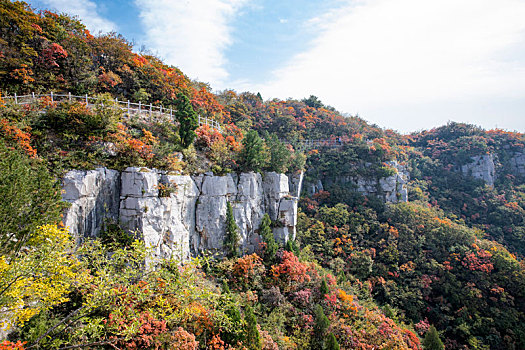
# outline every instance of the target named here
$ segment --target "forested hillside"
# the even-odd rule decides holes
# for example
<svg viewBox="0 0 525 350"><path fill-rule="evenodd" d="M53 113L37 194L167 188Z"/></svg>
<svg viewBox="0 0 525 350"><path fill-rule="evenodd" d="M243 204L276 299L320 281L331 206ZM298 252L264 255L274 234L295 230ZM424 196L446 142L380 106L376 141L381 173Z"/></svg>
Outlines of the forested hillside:
<svg viewBox="0 0 525 350"><path fill-rule="evenodd" d="M266 100L257 92L214 91L205 83L195 81L151 54L134 52L131 43L116 33L93 36L78 19L47 11L37 12L24 3L0 0L0 223L0 317L10 333L0 347L7 349L49 348L150 349L525 349L525 134L483 128L454 122L431 130L405 135L373 125L356 116L346 116L312 96L299 100ZM59 179L68 169L90 169L101 166L119 170L131 166L156 168L175 174L253 172L305 173L306 190L301 194L297 238L280 247L270 229L277 224L266 215L257 231L263 241L255 253L242 256L238 248L238 230L229 204L224 256L201 255L190 261L154 260L140 238L111 223L100 237L71 237L61 223L62 202ZM372 190L360 191L362 183L379 184L404 168L408 174L408 203L400 197L386 201ZM132 115L116 106L115 99L172 108L173 115ZM13 96L51 93L96 97L90 107L80 99L30 98L31 103L17 104ZM198 124L198 115L221 123L221 130ZM177 188L158 188L166 197Z"/></svg>

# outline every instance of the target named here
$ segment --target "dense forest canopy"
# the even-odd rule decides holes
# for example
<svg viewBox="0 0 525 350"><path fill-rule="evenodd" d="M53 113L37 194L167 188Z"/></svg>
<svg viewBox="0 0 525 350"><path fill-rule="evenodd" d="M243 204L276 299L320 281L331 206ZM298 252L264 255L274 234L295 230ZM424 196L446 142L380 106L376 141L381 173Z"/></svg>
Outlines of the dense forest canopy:
<svg viewBox="0 0 525 350"><path fill-rule="evenodd" d="M39 348L316 349L525 349L525 134L452 122L431 130L405 135L373 125L356 116L345 116L313 95L300 100L264 100L259 93L228 91L213 92L208 84L196 81L153 55L134 52L131 43L115 32L93 36L79 19L46 11L37 12L23 2L0 0L0 127L0 238L3 242L0 263L0 302L3 312L16 327L1 347L8 349ZM56 180L68 169L88 169L99 165L121 170L128 166L148 166L184 175L209 171L219 175L237 171L273 171L291 174L304 169L306 182L324 181L324 190L302 194L296 239L281 248L271 235L272 220L264 218L259 231L264 243L256 253L238 257L235 220L228 220L228 258L200 257L190 262L162 261L156 269L145 270L144 262L149 253L142 243L111 224L101 237L76 243L60 225L60 189ZM386 203L377 196L360 194L347 178L383 179L397 173L391 161L396 161L409 172L408 203ZM177 109L173 118L132 118L111 105L115 98ZM52 101L46 97L27 105L18 105L6 96L50 92L96 96L98 105L94 109L79 101ZM493 184L461 169L484 156L494 164ZM198 115L221 122L221 131L195 122ZM305 149L304 140L333 140L331 148L319 143Z"/></svg>

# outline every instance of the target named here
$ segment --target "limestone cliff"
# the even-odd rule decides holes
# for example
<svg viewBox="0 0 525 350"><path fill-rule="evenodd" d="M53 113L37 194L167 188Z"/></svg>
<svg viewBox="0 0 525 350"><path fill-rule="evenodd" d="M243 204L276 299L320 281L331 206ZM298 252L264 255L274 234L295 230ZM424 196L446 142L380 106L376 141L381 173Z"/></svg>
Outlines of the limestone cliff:
<svg viewBox="0 0 525 350"><path fill-rule="evenodd" d="M89 171L70 171L63 177L63 199L71 204L64 217L64 224L78 237L99 235L108 220L120 223L123 228L129 232L137 232L144 240L147 246L152 248L158 257L177 256L183 260L206 251L221 252L225 233L226 205L228 201L232 204L235 219L240 231L240 245L244 252L251 252L258 248L260 239L257 233L263 216L267 212L275 224L274 235L282 244L295 235L295 229L297 218L297 203L302 181L302 174L288 178L286 175L272 172L261 174L253 173L230 174L223 176L215 176L209 173L194 176L174 175L153 169L141 168L128 168L121 173L103 168ZM290 194L290 183L294 194Z"/></svg>
<svg viewBox="0 0 525 350"><path fill-rule="evenodd" d="M525 176L525 153L517 152L515 152L510 160L511 170L513 174L520 176Z"/></svg>
<svg viewBox="0 0 525 350"><path fill-rule="evenodd" d="M366 177L358 175L349 175L347 176L339 174L335 175L327 175L321 179L317 178L309 181L305 184L306 191L310 194L316 193L329 187L333 184L345 185L351 188L355 191L366 196L370 195L380 197L386 202L390 203L407 202L408 196L407 185L410 175L404 166L395 161L386 162L395 172L393 175L379 178L371 177Z"/></svg>
<svg viewBox="0 0 525 350"><path fill-rule="evenodd" d="M494 155L490 154L489 154L470 157L472 161L468 163L461 166L461 172L466 175L471 176L475 178L483 180L487 185L493 186L495 178L495 172Z"/></svg>

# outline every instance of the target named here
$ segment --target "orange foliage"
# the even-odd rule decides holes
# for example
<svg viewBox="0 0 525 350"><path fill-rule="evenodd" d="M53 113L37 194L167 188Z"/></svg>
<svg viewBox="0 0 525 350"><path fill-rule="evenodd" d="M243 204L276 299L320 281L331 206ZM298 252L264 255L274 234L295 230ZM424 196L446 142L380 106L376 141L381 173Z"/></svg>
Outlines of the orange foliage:
<svg viewBox="0 0 525 350"><path fill-rule="evenodd" d="M27 343L18 341L15 343L12 342L7 340L4 340L4 341L0 343L0 350L24 350L24 345Z"/></svg>
<svg viewBox="0 0 525 350"><path fill-rule="evenodd" d="M25 153L31 157L35 157L37 153L36 149L33 148L30 144L31 137L29 132L25 132L18 128L17 126L11 125L7 119L0 119L0 131L7 139L15 142L21 149L25 151Z"/></svg>
<svg viewBox="0 0 525 350"><path fill-rule="evenodd" d="M181 350L194 350L198 349L199 342L195 340L195 336L192 334L186 331L181 327L177 327L179 328L173 332L172 337L171 348Z"/></svg>

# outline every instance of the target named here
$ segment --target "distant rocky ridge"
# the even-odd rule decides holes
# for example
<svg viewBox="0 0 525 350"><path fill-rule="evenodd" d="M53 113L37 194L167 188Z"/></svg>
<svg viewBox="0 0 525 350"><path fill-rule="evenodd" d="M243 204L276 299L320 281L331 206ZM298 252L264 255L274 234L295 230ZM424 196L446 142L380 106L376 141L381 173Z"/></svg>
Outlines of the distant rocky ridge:
<svg viewBox="0 0 525 350"><path fill-rule="evenodd" d="M510 171L510 174L517 176L525 177L525 154L520 152L514 152L505 164L500 164L496 155L491 153L477 156L472 156L470 162L461 166L460 169L463 174L467 176L471 176L475 178L483 180L488 186L493 186L497 177Z"/></svg>
<svg viewBox="0 0 525 350"><path fill-rule="evenodd" d="M118 223L129 232L140 232L147 246L152 248L157 257L176 256L183 260L206 251L222 252L225 231L226 207L227 200L232 204L235 221L239 227L241 249L245 252L253 252L261 241L257 233L263 216L267 212L274 223L274 235L281 244L294 237L297 220L297 204L302 182L302 173L291 176L269 172L263 174L253 173L230 174L223 176L216 176L210 173L193 176L171 174L153 169L130 167L121 172L104 168L89 171L75 170L69 171L63 178L63 199L71 204L64 216L63 222L77 238L100 235L108 221Z"/></svg>
<svg viewBox="0 0 525 350"><path fill-rule="evenodd" d="M306 182L305 185L306 190L309 194L313 194L325 189L325 187L335 183L348 185L354 187L355 191L365 196L376 196L381 198L388 203L408 202L408 194L407 185L410 175L406 168L396 161L391 161L386 163L395 170L395 174L387 177L378 178L349 175L347 176L339 174L336 175L330 174L322 178L318 178Z"/></svg>

